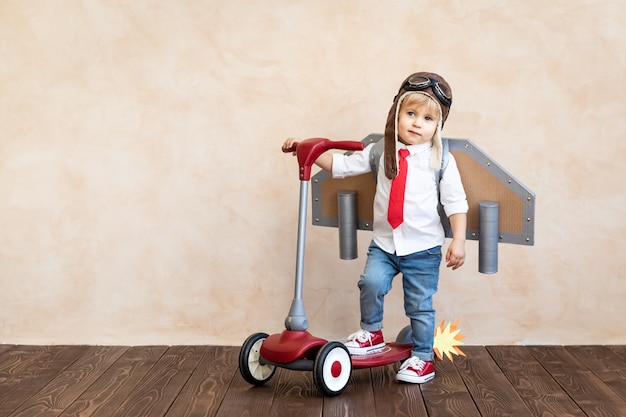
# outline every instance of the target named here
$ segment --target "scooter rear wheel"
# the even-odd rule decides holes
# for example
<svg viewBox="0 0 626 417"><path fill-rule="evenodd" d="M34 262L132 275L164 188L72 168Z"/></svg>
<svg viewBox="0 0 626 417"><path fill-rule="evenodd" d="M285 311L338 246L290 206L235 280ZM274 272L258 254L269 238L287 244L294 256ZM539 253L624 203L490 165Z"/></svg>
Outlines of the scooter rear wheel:
<svg viewBox="0 0 626 417"><path fill-rule="evenodd" d="M259 386L264 384L271 379L275 372L276 368L274 365L261 364L260 359L260 350L264 341L269 335L265 333L255 333L248 337L242 346L239 356L239 370L245 381L253 385Z"/></svg>
<svg viewBox="0 0 626 417"><path fill-rule="evenodd" d="M321 392L327 396L336 396L343 392L347 386L352 370L352 361L348 350L342 343L336 342L329 342L322 346L315 359L313 371L313 378L316 385Z"/></svg>

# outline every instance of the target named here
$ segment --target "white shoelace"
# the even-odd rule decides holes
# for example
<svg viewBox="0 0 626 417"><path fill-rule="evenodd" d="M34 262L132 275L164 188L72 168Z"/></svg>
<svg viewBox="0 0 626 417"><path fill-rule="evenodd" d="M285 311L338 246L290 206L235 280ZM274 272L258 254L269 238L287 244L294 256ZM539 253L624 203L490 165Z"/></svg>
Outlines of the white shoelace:
<svg viewBox="0 0 626 417"><path fill-rule="evenodd" d="M371 346L371 344L372 334L368 331L362 329L348 336L347 340L350 341L354 341L358 340L360 342L364 342L369 341Z"/></svg>
<svg viewBox="0 0 626 417"><path fill-rule="evenodd" d="M400 370L405 370L410 367L412 367L416 369L421 371L424 367L426 364L426 362L414 356L413 356L408 359L401 365Z"/></svg>

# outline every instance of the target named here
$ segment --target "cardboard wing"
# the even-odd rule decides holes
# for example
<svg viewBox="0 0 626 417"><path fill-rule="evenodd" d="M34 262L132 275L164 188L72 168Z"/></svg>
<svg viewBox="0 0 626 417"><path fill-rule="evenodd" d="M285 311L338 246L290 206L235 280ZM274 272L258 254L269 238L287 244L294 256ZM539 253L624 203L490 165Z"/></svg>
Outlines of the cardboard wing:
<svg viewBox="0 0 626 417"><path fill-rule="evenodd" d="M479 206L481 202L497 202L499 207L498 224L498 242L525 245L534 245L535 203L535 194L469 140L448 138L449 148L457 163L466 192L469 205L467 235L468 240L480 240L480 229ZM356 192L356 206L357 230L372 230L373 216L373 202L375 190L375 182L371 173L343 179L333 179L327 171L321 171L311 178L312 190L312 223L317 226L338 227L339 222L338 193L347 190ZM381 139L383 134L371 134L362 140L366 146Z"/></svg>

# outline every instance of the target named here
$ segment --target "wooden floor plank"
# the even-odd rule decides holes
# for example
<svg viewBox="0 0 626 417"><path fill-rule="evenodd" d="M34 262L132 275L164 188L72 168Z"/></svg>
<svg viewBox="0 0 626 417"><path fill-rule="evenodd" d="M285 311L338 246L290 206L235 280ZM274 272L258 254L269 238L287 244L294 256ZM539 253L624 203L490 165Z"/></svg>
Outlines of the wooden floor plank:
<svg viewBox="0 0 626 417"><path fill-rule="evenodd" d="M539 346L529 348L532 353L542 365L586 414L596 416L626 416L626 402L619 396L589 369L584 363L580 361L563 346Z"/></svg>
<svg viewBox="0 0 626 417"><path fill-rule="evenodd" d="M371 373L371 369L357 369L353 370L348 384L344 392L340 395L333 397L328 397L324 398L323 416L345 416L376 417L376 412Z"/></svg>
<svg viewBox="0 0 626 417"><path fill-rule="evenodd" d="M77 417L81 416L100 417L108 417L113 416L122 403L138 385L147 373L157 362L168 348L164 346L140 346L128 348L117 361L69 407L62 413L60 417Z"/></svg>
<svg viewBox="0 0 626 417"><path fill-rule="evenodd" d="M626 345L610 345L605 347L612 351L624 361L626 362Z"/></svg>
<svg viewBox="0 0 626 417"><path fill-rule="evenodd" d="M479 410L482 417L495 416L513 416L520 417L532 415L522 400L484 347L474 346L464 346L463 351L468 356L457 358L454 362Z"/></svg>
<svg viewBox="0 0 626 417"><path fill-rule="evenodd" d="M421 385L398 383L395 379L399 367L399 363L395 363L390 365L377 367L371 370L375 404L377 416L417 417L424 416L428 416L420 388Z"/></svg>
<svg viewBox="0 0 626 417"><path fill-rule="evenodd" d="M0 355L6 351L9 350L15 346L13 345L9 345L4 344L0 345Z"/></svg>
<svg viewBox="0 0 626 417"><path fill-rule="evenodd" d="M445 417L452 416L475 417L480 417L480 414L462 378L453 362L446 359L435 361L435 378L427 383L421 385L421 389L428 413L428 417Z"/></svg>
<svg viewBox="0 0 626 417"><path fill-rule="evenodd" d="M324 397L314 384L312 372L278 369L272 380L262 387L253 387L242 378L237 368L239 347L217 346L149 346L127 347L70 346L28 346L0 345L0 417L42 416L47 417L126 417L130 416L175 417L275 416L318 417L352 416L367 417L407 416L428 417L454 416L473 417L504 416L626 416L626 399L624 395L626 376L626 347L618 346L463 346L467 356L436 362L436 377L429 382L419 385L396 383L395 378L400 363L375 368L354 370L346 390L337 397Z"/></svg>
<svg viewBox="0 0 626 417"><path fill-rule="evenodd" d="M216 416L221 417L243 416L250 417L265 417L269 415L275 394L276 388L283 372L292 372L284 369L278 368L271 379L262 386L254 386L246 382L237 370L237 363L233 363L229 372L232 376L227 392L219 409Z"/></svg>
<svg viewBox="0 0 626 417"><path fill-rule="evenodd" d="M126 347L112 347L93 346L89 347L83 347L82 356L46 385L13 413L10 417L29 417L33 416L44 417L56 417L75 402L77 398L109 368L127 349Z"/></svg>
<svg viewBox="0 0 626 417"><path fill-rule="evenodd" d="M235 366L240 348L219 346L207 346L205 351L195 370L167 413L165 417L194 417L215 416L228 390L228 386L236 371Z"/></svg>
<svg viewBox="0 0 626 417"><path fill-rule="evenodd" d="M9 387L18 383L17 376L24 370L36 362L38 357L50 349L46 346L12 346L5 350L0 355L0 395L8 389Z"/></svg>
<svg viewBox="0 0 626 417"><path fill-rule="evenodd" d="M596 375L606 384L612 388L622 399L626 401L626 362L608 348L601 346L569 346L565 348L582 362Z"/></svg>
<svg viewBox="0 0 626 417"><path fill-rule="evenodd" d="M315 385L313 381L312 372L306 371L285 371L281 373L278 384L276 388L274 400L271 407L269 417L283 417L297 414L298 417L320 417L322 413L324 402L324 398Z"/></svg>
<svg viewBox="0 0 626 417"><path fill-rule="evenodd" d="M16 363L6 371L11 377L0 385L0 415L8 415L19 407L81 356L84 347L74 346L49 346L32 348L27 346L19 346L9 351L16 354L15 359L23 358L26 366Z"/></svg>
<svg viewBox="0 0 626 417"><path fill-rule="evenodd" d="M518 346L490 346L486 348L500 368L532 413L532 415L543 416L586 416L583 412L526 348Z"/></svg>
<svg viewBox="0 0 626 417"><path fill-rule="evenodd" d="M146 375L134 391L128 396L115 413L115 417L140 416L161 417L165 415L172 404L195 369L203 354L202 348L197 346L173 346L168 349L154 366Z"/></svg>

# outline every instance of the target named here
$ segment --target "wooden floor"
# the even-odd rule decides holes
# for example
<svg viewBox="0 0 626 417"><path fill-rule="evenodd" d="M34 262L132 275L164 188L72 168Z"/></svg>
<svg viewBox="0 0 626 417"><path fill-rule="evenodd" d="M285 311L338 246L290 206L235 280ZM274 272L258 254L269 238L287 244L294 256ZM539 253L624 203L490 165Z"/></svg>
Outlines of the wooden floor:
<svg viewBox="0 0 626 417"><path fill-rule="evenodd" d="M544 347L494 346L462 346L467 357L455 357L454 364L447 360L436 362L436 379L422 385L397 384L393 379L399 364L370 369L354 370L348 388L338 397L324 398L314 386L311 373L280 369L264 387L253 387L244 382L237 369L239 347L199 346L151 346L129 347L95 346L18 346L0 345L0 416L147 416L151 417L208 416L385 416L621 416L626 416L626 346L558 346Z"/></svg>

